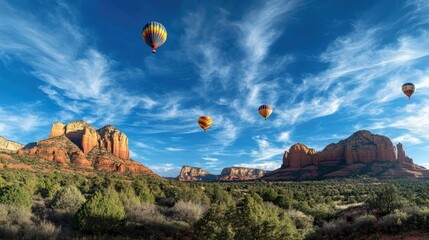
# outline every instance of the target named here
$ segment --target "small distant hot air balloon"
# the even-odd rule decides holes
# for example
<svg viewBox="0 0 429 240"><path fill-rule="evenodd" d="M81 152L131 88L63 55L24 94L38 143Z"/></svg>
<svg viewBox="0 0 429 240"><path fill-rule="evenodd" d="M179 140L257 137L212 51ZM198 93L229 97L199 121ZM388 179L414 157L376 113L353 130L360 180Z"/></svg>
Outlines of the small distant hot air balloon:
<svg viewBox="0 0 429 240"><path fill-rule="evenodd" d="M148 23L143 27L142 33L142 37L146 44L152 48L152 53L156 53L156 49L165 43L165 42L167 38L167 32L164 26L160 23L153 21Z"/></svg>
<svg viewBox="0 0 429 240"><path fill-rule="evenodd" d="M272 107L267 104L260 106L258 110L260 115L266 120L271 114L273 110Z"/></svg>
<svg viewBox="0 0 429 240"><path fill-rule="evenodd" d="M212 122L212 118L209 116L202 116L198 119L198 123L200 127L204 130L204 132L211 126Z"/></svg>
<svg viewBox="0 0 429 240"><path fill-rule="evenodd" d="M405 95L410 99L413 94L415 91L415 85L412 83L406 83L402 85L402 90Z"/></svg>

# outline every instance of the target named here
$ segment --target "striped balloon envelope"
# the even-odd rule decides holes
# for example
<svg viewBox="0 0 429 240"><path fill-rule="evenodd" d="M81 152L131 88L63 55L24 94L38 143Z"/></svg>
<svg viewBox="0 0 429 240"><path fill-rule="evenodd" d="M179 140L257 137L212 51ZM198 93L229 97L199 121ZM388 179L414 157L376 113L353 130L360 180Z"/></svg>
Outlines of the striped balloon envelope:
<svg viewBox="0 0 429 240"><path fill-rule="evenodd" d="M145 42L146 44L152 48L152 52L155 53L157 48L164 44L167 39L167 32L164 26L160 23L153 21L148 23L143 27L142 34L142 38Z"/></svg>
<svg viewBox="0 0 429 240"><path fill-rule="evenodd" d="M411 97L415 91L415 85L411 83L406 83L402 85L402 90L405 95L410 99Z"/></svg>
<svg viewBox="0 0 429 240"><path fill-rule="evenodd" d="M213 122L211 117L209 116L202 116L198 119L198 123L200 127L204 130L204 132L212 125L212 121Z"/></svg>
<svg viewBox="0 0 429 240"><path fill-rule="evenodd" d="M266 120L271 114L273 110L271 106L267 104L260 106L258 110L260 115Z"/></svg>

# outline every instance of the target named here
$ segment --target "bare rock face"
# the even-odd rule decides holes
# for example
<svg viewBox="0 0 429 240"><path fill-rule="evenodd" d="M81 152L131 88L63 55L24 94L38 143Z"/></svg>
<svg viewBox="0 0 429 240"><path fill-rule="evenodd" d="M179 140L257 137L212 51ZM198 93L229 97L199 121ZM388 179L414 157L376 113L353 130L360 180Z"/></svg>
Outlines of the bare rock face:
<svg viewBox="0 0 429 240"><path fill-rule="evenodd" d="M373 161L388 161L392 162L396 161L395 149L390 139L384 136L378 135L373 134L368 131L363 130L355 133L350 137L345 140L340 141L338 144L341 145L346 146L345 153L345 159L347 164L360 163L369 163Z"/></svg>
<svg viewBox="0 0 429 240"><path fill-rule="evenodd" d="M316 156L315 157L316 151L313 149L309 148L303 144L302 143L299 143L292 145L288 153L286 151L283 160L283 166L287 166L291 168L299 168L314 164L313 163L313 161Z"/></svg>
<svg viewBox="0 0 429 240"><path fill-rule="evenodd" d="M111 125L107 125L101 129L97 130L89 124L85 122L78 120L80 121L74 121L64 125L63 123L57 122L52 125L50 137L51 138L63 135L65 135L74 143L86 154L90 152L94 147L103 147L109 152L118 157L124 159L129 159L128 139L126 135Z"/></svg>
<svg viewBox="0 0 429 240"><path fill-rule="evenodd" d="M63 135L65 132L65 125L61 122L59 121L57 122L52 125L51 132L49 138L51 138Z"/></svg>
<svg viewBox="0 0 429 240"><path fill-rule="evenodd" d="M201 168L194 167L188 166L183 166L179 175L177 178L180 181L203 181L207 182L218 181L240 181L253 180L257 179L261 177L265 174L265 170L251 168L237 167L228 167L223 169L220 175L216 175L212 174L205 170Z"/></svg>
<svg viewBox="0 0 429 240"><path fill-rule="evenodd" d="M265 174L265 171L261 169L248 168L240 167L227 167L222 170L221 174L218 178L218 181L237 181L252 180L257 179L261 177Z"/></svg>
<svg viewBox="0 0 429 240"><path fill-rule="evenodd" d="M407 157L401 143L397 144L397 152L390 139L384 136L373 134L365 129L352 134L349 138L342 140L336 144L332 143L325 147L321 152L317 152L301 143L294 144L283 156L283 163L280 169L271 172L263 178L267 180L299 180L329 177L342 177L356 175L357 173L378 175L383 177L392 176L413 176L420 177L429 175L423 168L414 164L411 158Z"/></svg>
<svg viewBox="0 0 429 240"><path fill-rule="evenodd" d="M98 146L98 139L99 137L96 131L92 126L85 122L81 121L74 121L65 125L64 129L65 131L65 135L74 143L86 154L90 152L95 146Z"/></svg>
<svg viewBox="0 0 429 240"><path fill-rule="evenodd" d="M214 180L216 176L208 172L201 168L194 167L188 166L182 166L182 168L178 178L179 181L212 181Z"/></svg>
<svg viewBox="0 0 429 240"><path fill-rule="evenodd" d="M50 137L51 138L63 135L65 135L82 150L85 154L90 152L95 146L98 146L99 138L97 131L93 127L87 123L79 120L80 121L74 121L69 123L65 125L61 122L57 122L52 125Z"/></svg>
<svg viewBox="0 0 429 240"><path fill-rule="evenodd" d="M149 175L156 175L150 169L139 163L129 158L128 139L126 135L112 126L108 125L97 131L89 124L82 121L74 121L64 125L61 121L53 124L51 131L50 138L37 142L37 144L25 148L18 151L18 155L22 156L27 155L36 156L47 161L53 162L66 168L71 168L90 169L102 171L125 173L125 172L138 173Z"/></svg>
<svg viewBox="0 0 429 240"><path fill-rule="evenodd" d="M0 136L0 151L9 152L15 152L24 147L24 145L19 143L14 142L6 139Z"/></svg>
<svg viewBox="0 0 429 240"><path fill-rule="evenodd" d="M104 147L107 151L120 158L125 159L129 159L128 139L126 135L114 127L110 125L108 125L98 130L97 131L100 137L100 146Z"/></svg>
<svg viewBox="0 0 429 240"><path fill-rule="evenodd" d="M411 164L413 164L413 160L411 158L407 157L403 148L403 145L400 143L398 143L397 146L397 161L400 162Z"/></svg>

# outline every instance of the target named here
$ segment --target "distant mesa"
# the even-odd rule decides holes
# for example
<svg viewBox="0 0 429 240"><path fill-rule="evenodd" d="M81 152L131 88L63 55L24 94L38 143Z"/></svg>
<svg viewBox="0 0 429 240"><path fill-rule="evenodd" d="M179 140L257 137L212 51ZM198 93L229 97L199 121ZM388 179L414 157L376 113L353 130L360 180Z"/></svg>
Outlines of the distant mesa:
<svg viewBox="0 0 429 240"><path fill-rule="evenodd" d="M24 145L10 140L5 139L4 137L0 136L0 151L5 152L11 152L9 153L15 152L20 149L24 147Z"/></svg>
<svg viewBox="0 0 429 240"><path fill-rule="evenodd" d="M201 168L188 166L182 166L179 176L176 178L181 181L203 181L208 182L215 181L216 179L216 175L212 174L209 172Z"/></svg>
<svg viewBox="0 0 429 240"><path fill-rule="evenodd" d="M55 163L64 167L68 167L86 169L93 169L101 171L114 172L135 172L150 175L156 175L150 169L139 163L129 158L128 139L126 135L111 125L107 125L102 128L97 130L88 123L79 120L64 124L58 121L52 125L51 132L49 138L38 142L36 144L28 145L18 150L18 155L23 156L32 156L41 158L47 161Z"/></svg>
<svg viewBox="0 0 429 240"><path fill-rule="evenodd" d="M206 182L221 181L242 181L253 180L257 179L261 177L265 174L265 170L251 168L237 167L228 167L223 169L220 175L211 174L211 173L201 168L188 166L183 166L179 175L177 179L181 181L202 181Z"/></svg>
<svg viewBox="0 0 429 240"><path fill-rule="evenodd" d="M332 143L327 146L320 152L314 150L301 143L294 144L290 147L289 151L285 151L281 168L267 174L262 178L265 180L295 180L318 179L333 177L344 177L362 174L378 177L429 177L429 171L422 167L414 164L412 159L406 156L406 154L401 143L395 148L389 138L381 135L377 135L365 130L361 130L356 132L346 139L342 140L336 144Z"/></svg>

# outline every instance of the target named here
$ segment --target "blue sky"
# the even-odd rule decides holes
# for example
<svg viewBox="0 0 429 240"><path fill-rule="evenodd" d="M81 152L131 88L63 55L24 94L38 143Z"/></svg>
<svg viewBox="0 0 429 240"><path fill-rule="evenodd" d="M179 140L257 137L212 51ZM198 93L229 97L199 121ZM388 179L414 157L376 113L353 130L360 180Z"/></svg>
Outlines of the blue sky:
<svg viewBox="0 0 429 240"><path fill-rule="evenodd" d="M182 165L198 166L215 173L228 166L247 166L273 170L281 166L283 152L297 141L321 151L325 145L345 138L358 130L364 129L390 137L394 144L402 142L407 153L418 164L429 167L429 0L404 1L300 1L296 0L238 1L219 0L215 1L107 1L8 1L0 0L0 135L17 142L26 143L48 138L52 123L57 121L68 122L81 119L99 128L107 124L113 124L127 135L132 158L141 162L163 176L177 176ZM154 55L141 39L141 28L149 21L160 21L168 30L168 40ZM213 125L204 134L196 120L203 114L213 117ZM404 82L414 82L417 90L410 101L400 90ZM258 106L269 103L275 111L265 122L258 112Z"/></svg>

